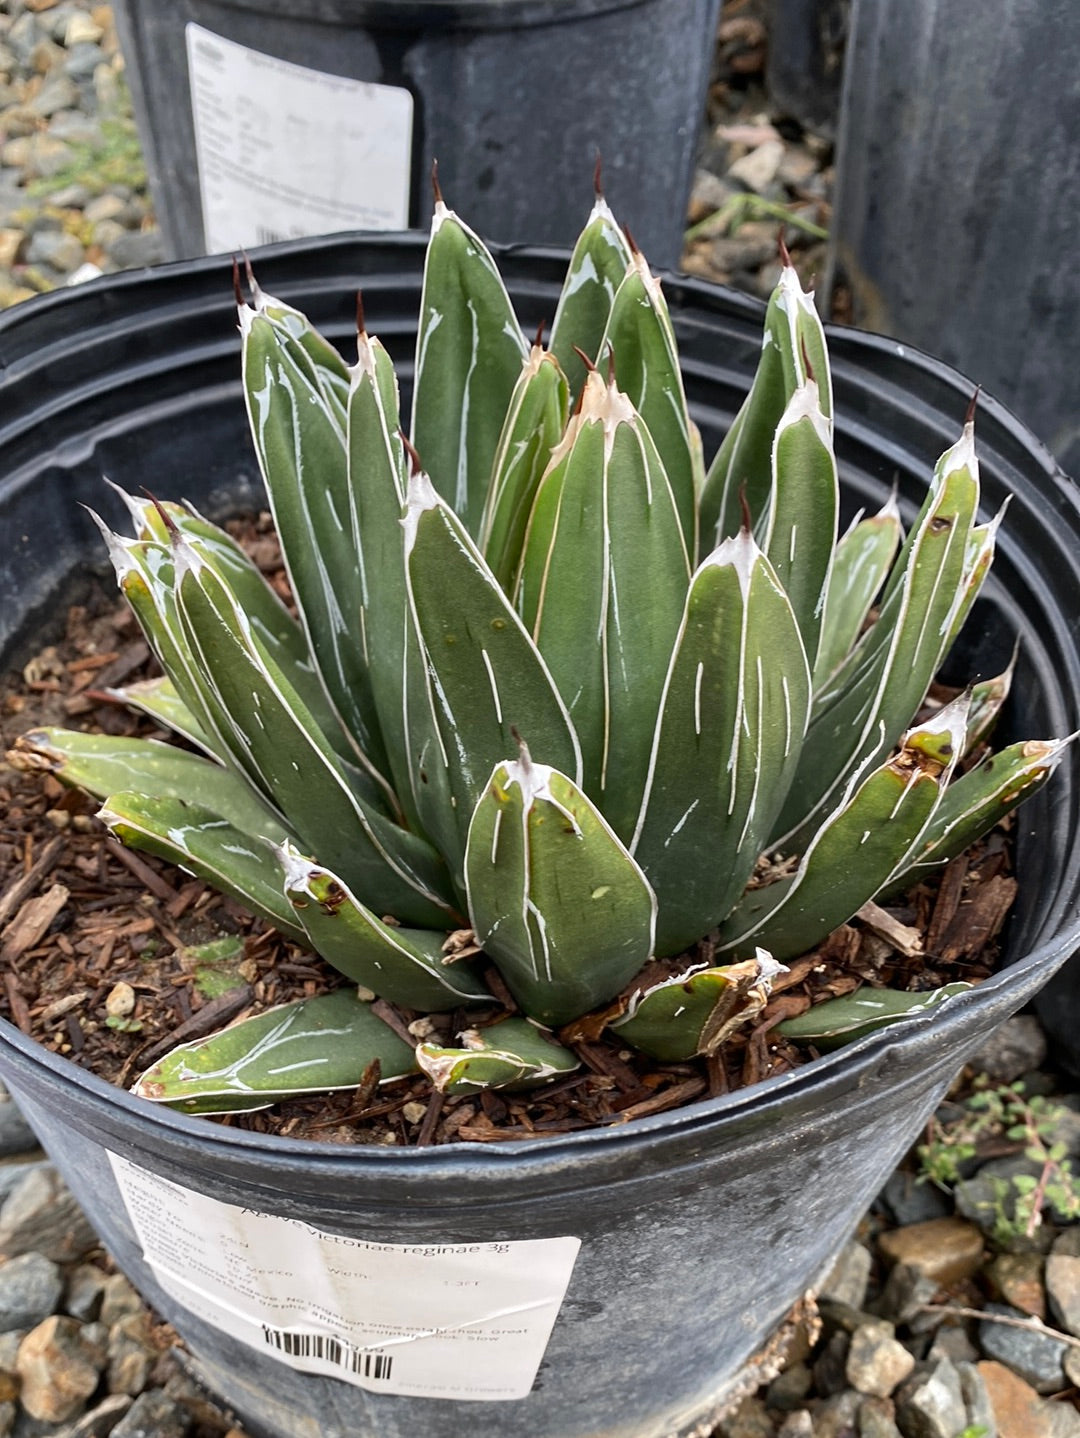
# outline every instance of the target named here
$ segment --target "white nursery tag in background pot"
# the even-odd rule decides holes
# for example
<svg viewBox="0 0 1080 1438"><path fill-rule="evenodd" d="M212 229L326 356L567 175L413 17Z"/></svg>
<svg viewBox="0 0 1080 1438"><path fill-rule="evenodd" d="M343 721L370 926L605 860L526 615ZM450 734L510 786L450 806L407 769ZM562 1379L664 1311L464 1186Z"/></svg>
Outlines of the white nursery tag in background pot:
<svg viewBox="0 0 1080 1438"><path fill-rule="evenodd" d="M395 230L407 228L414 99L408 90L329 74L274 58L191 23L185 29L206 248L210 254L286 239L347 230Z"/></svg>
<svg viewBox="0 0 1080 1438"><path fill-rule="evenodd" d="M341 1378L380 1393L477 1401L522 1399L531 1389L569 1283L581 1240L571 1237L471 1244L403 1245L372 1242L322 1231L307 1224L224 1203L163 1179L110 1152L109 1159L144 1256L164 1290L196 1316L294 1368Z"/></svg>

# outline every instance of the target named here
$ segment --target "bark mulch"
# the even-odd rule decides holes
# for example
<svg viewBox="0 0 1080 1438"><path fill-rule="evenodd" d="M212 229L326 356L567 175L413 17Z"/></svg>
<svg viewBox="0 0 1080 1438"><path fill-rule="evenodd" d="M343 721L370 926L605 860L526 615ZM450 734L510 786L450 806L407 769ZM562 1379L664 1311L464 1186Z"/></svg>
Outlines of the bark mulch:
<svg viewBox="0 0 1080 1438"><path fill-rule="evenodd" d="M157 859L123 848L94 816L98 803L47 774L23 772L0 760L0 1012L48 1049L123 1087L174 1045L207 1036L238 1017L337 987L341 979L332 969L202 882ZM537 1138L663 1112L702 1097L719 1095L784 1072L815 1056L772 1033L777 1023L864 983L924 991L961 978L977 982L993 972L999 934L1015 892L1005 834L999 832L948 866L939 882L921 885L888 910L870 906L776 980L771 1000L753 1027L733 1036L717 1055L684 1063L660 1063L602 1036L576 1042L581 1070L534 1093L442 1098L422 1075L380 1085L374 1073L355 1090L283 1103L271 1110L210 1120L258 1131L333 1142L402 1145ZM114 592L98 586L84 603L68 608L61 632L19 672L0 677L0 755L31 729L58 724L124 736L171 737L111 701L102 691L157 672L133 617ZM409 1041L433 1031L447 1037L477 1022L474 1011L428 1018L379 1003L381 1016ZM268 515L229 526L282 593L287 592ZM502 1016L513 1002L500 986L491 1018ZM691 958L710 958L708 936Z"/></svg>

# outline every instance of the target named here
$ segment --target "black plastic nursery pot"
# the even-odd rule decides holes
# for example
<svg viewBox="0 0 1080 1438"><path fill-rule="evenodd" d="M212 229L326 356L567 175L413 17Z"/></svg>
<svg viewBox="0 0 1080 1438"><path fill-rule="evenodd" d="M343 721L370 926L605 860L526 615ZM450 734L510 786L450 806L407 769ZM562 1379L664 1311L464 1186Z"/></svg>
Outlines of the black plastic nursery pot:
<svg viewBox="0 0 1080 1438"><path fill-rule="evenodd" d="M611 202L655 264L676 265L713 52L719 0L170 0L116 0L116 14L158 217L171 259L332 231L402 229L427 223L430 202L429 169L437 158L446 199L486 238L573 245L597 154L601 154ZM551 183L576 175L578 187Z"/></svg>
<svg viewBox="0 0 1080 1438"><path fill-rule="evenodd" d="M708 1432L741 1366L825 1270L969 1053L1047 980L1080 940L1080 769L1068 755L1050 786L1019 812L1016 831L1020 897L1007 931L1005 968L939 1009L750 1089L642 1120L547 1140L413 1150L343 1147L259 1136L140 1103L3 1025L0 1071L121 1267L187 1340L209 1383L258 1438L460 1438L664 1438ZM229 265L207 259L115 278L30 302L0 317L0 654L11 662L43 642L49 616L102 555L80 500L121 521L101 474L220 512L259 503L257 471L247 440ZM981 400L977 428L987 514L1013 494L992 579L963 642L968 672L999 673L1020 636L1020 663L1002 737L1065 735L1076 725L1080 678L1075 616L1080 585L1080 504L1045 450L994 400ZM839 458L848 506L878 505L896 479L909 519L938 454L957 437L971 385L953 371L888 339L832 330ZM407 237L327 239L276 247L254 257L261 285L302 308L348 352L356 286L362 284L368 320L409 375L424 242ZM692 406L710 452L737 409L760 350L761 306L696 280L666 282ZM360 1303L375 1323L368 1258L388 1265L390 1309L403 1291L420 1293L426 1321L387 1342L391 1378L368 1351L327 1348L336 1310ZM566 256L543 250L504 250L498 258L526 328L553 314ZM466 1263L501 1266L501 1290L474 1278L482 1312L457 1321L444 1265L461 1244ZM240 1335L205 1295L212 1289L250 1316L253 1266L278 1270L280 1305ZM541 1309L554 1324L532 1391L509 1399L490 1389L531 1379L512 1350ZM458 1396L414 1396L425 1380L431 1330L449 1328ZM324 1372L290 1368L281 1348L303 1346L297 1331L324 1330ZM580 1242L563 1302L559 1285L576 1245ZM297 1314L296 1298L322 1310Z"/></svg>

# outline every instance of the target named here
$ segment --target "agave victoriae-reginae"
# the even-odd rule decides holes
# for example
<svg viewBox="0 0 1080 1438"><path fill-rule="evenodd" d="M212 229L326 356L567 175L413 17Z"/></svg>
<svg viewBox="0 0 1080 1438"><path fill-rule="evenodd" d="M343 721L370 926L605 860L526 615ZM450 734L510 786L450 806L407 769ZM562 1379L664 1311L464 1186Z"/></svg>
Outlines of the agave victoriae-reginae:
<svg viewBox="0 0 1080 1438"><path fill-rule="evenodd" d="M658 283L599 198L573 256L547 348L526 341L493 260L478 237L438 200L425 269L409 442L402 435L396 379L385 349L361 327L351 369L299 312L257 290L239 308L248 414L300 619L292 617L233 539L184 505L128 498L135 537L104 532L117 574L165 674L124 694L192 747L44 730L25 737L19 762L46 767L103 798L102 818L119 837L203 876L318 953L352 982L348 988L246 1019L207 1041L176 1049L139 1080L137 1092L196 1112L255 1108L284 1095L353 1086L376 1059L384 1081L421 1067L445 1090L536 1084L576 1066L558 1030L602 1031L665 1061L711 1052L762 1008L780 964L812 948L877 894L898 891L961 851L1049 776L1065 741L1020 743L952 777L992 724L1009 683L1004 675L927 714L926 691L988 572L998 520L978 522L979 484L971 418L934 470L921 511L904 536L894 502L839 533L829 364L821 323L789 265L768 305L760 365L746 401L707 472L685 400L671 321ZM374 996L419 1015L472 1011L465 1031L409 1045L371 1009ZM847 1027L884 1021L928 996L881 996Z"/></svg>

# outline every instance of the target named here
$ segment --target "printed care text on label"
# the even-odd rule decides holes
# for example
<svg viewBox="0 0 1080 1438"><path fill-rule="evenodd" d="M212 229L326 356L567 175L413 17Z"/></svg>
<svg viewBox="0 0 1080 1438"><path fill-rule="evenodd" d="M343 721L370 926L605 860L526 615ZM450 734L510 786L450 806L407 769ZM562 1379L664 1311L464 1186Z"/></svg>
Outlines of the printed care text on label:
<svg viewBox="0 0 1080 1438"><path fill-rule="evenodd" d="M161 1178L111 1153L109 1159L145 1258L163 1289L194 1315L296 1369L334 1376L381 1393L475 1401L519 1399L529 1393L570 1280L580 1241L571 1237L495 1243L402 1246L339 1236L306 1224L223 1203Z"/></svg>
<svg viewBox="0 0 1080 1438"><path fill-rule="evenodd" d="M198 169L207 252L216 253L278 240L352 229L389 230L407 228L413 109L412 95L404 89L335 76L267 56L189 22L186 37Z"/></svg>

